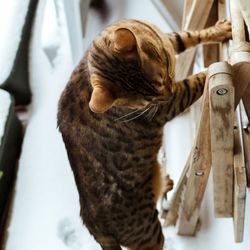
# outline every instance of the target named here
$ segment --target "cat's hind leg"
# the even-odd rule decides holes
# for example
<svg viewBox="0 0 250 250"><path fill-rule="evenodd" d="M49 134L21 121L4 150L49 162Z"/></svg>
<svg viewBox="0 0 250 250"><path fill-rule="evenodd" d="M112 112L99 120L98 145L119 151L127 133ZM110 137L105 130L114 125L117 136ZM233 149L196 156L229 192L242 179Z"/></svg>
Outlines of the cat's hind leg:
<svg viewBox="0 0 250 250"><path fill-rule="evenodd" d="M103 250L122 250L121 246L119 244L115 238L111 236L95 235L94 237L97 242L101 245L102 249Z"/></svg>
<svg viewBox="0 0 250 250"><path fill-rule="evenodd" d="M167 193L173 189L174 183L172 179L171 179L169 175L166 175L165 171L163 171L163 169L158 162L154 167L153 170L153 181L152 179L153 186L154 202L157 203L157 201L163 197L166 197Z"/></svg>
<svg viewBox="0 0 250 250"><path fill-rule="evenodd" d="M172 190L174 186L174 182L170 177L169 175L166 175L164 179L164 186L163 193L163 197L167 197L167 193Z"/></svg>
<svg viewBox="0 0 250 250"><path fill-rule="evenodd" d="M157 163L153 168L153 177L152 182L154 198L154 202L157 203L158 200L163 196L165 188L164 185L164 174L162 169L159 163Z"/></svg>
<svg viewBox="0 0 250 250"><path fill-rule="evenodd" d="M167 35L171 42L177 54L182 52L191 47L193 47L201 43L214 43L226 41L232 37L231 24L229 21L223 20L219 20L215 25L205 29L203 29L199 31L187 31L168 33Z"/></svg>
<svg viewBox="0 0 250 250"><path fill-rule="evenodd" d="M134 245L128 247L128 250L163 250L164 241L164 237L162 231L161 225L159 220L158 219L154 219L156 220L152 223L146 225L146 231L143 236L143 237L140 238L136 244L132 244Z"/></svg>

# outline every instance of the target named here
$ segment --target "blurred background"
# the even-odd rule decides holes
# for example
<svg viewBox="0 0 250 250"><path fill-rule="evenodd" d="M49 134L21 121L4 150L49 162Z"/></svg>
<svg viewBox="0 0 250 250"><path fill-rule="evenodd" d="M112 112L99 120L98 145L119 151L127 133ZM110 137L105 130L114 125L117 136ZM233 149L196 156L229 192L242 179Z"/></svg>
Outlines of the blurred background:
<svg viewBox="0 0 250 250"><path fill-rule="evenodd" d="M146 20L152 22L165 32L178 31L181 27L184 0L33 0L0 0L0 140L0 249L13 250L96 250L100 249L81 222L79 215L78 195L61 136L58 131L56 121L57 105L59 97L67 82L72 71L82 57L93 39L107 25L124 18ZM232 219L214 219L211 179L209 183L204 199L201 211L201 228L195 237L182 237L177 235L174 227L169 227L164 229L166 241L164 249L173 250L219 250L224 249L240 250L250 249L250 220L248 212L246 220L245 243L238 244L234 243ZM162 163L172 178L177 182L192 146L196 129L195 122L200 113L200 103L198 102L192 112L186 112L167 124L165 130L164 144L160 154ZM200 47L197 54L194 70L196 72L204 68L201 58L202 50Z"/></svg>

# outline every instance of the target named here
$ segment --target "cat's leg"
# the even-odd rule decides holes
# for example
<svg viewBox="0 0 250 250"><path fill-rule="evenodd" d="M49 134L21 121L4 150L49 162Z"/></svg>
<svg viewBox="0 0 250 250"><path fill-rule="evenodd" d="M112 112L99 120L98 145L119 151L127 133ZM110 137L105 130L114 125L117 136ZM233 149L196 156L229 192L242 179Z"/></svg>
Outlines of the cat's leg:
<svg viewBox="0 0 250 250"><path fill-rule="evenodd" d="M163 169L159 163L158 163L154 166L153 171L153 180L152 178L153 187L154 201L156 204L158 200L163 197L164 199L167 195L167 193L173 189L174 183L172 179L171 179L169 175L166 175L165 171L163 171Z"/></svg>
<svg viewBox="0 0 250 250"><path fill-rule="evenodd" d="M154 202L157 203L157 201L161 198L164 193L164 174L159 163L157 163L153 168L153 177L152 181L153 185Z"/></svg>
<svg viewBox="0 0 250 250"><path fill-rule="evenodd" d="M220 20L214 26L198 31L187 31L168 33L167 35L173 45L174 49L175 49L176 53L180 53L191 47L193 47L201 43L213 43L226 41L232 37L231 24L229 21L224 20Z"/></svg>
<svg viewBox="0 0 250 250"><path fill-rule="evenodd" d="M167 193L172 190L174 186L174 182L170 177L169 175L166 175L164 179L164 186L163 193L163 197L167 197Z"/></svg>
<svg viewBox="0 0 250 250"><path fill-rule="evenodd" d="M111 236L95 235L94 236L95 240L100 244L103 250L122 250L122 249L119 244L116 240L116 239Z"/></svg>
<svg viewBox="0 0 250 250"><path fill-rule="evenodd" d="M149 227L149 230L145 232L144 237L140 239L137 243L133 245L128 247L128 250L163 250L164 241L164 237L162 231L161 225L157 217L151 224L146 225L146 228Z"/></svg>
<svg viewBox="0 0 250 250"><path fill-rule="evenodd" d="M164 103L160 106L160 114L157 119L164 119L159 122L164 123L172 119L189 107L197 100L200 98L203 93L204 88L206 79L206 72L201 72L199 73L191 76L181 81L179 81L175 83L173 83L172 96Z"/></svg>

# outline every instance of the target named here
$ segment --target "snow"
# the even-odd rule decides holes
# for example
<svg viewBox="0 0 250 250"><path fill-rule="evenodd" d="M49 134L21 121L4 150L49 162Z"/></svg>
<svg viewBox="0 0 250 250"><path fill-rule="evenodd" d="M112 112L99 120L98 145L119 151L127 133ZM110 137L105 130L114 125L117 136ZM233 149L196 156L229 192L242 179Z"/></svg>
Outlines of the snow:
<svg viewBox="0 0 250 250"><path fill-rule="evenodd" d="M33 100L31 114L26 131L19 166L13 210L10 225L8 229L8 238L6 250L100 250L99 246L89 234L86 228L82 225L79 215L79 208L78 195L61 136L56 127L57 102L73 68L67 31L65 29L65 18L62 5L60 9L59 14L58 28L47 26L47 34L44 25L44 12L46 8L46 0L40 0L33 33L30 57L31 68L30 73L31 88L33 93ZM202 226L196 237L183 237L177 236L174 227L164 229L166 241L165 250L219 250L223 249L232 250L244 250L249 249L250 243L249 232L250 224L249 211L247 212L244 243L238 244L234 243L232 219L214 219L213 212L212 184L210 179L201 210ZM166 125L167 169L171 176L177 181L185 162L193 141L193 124L188 113L187 113ZM149 0L134 1L130 0L108 0L114 11L108 23L114 22L121 18L131 18L148 20L158 25L162 30L169 31L168 26ZM90 42L104 26L96 13L91 11L88 18L87 37L83 40L85 49ZM56 44L58 49L52 65L44 51L44 46ZM46 34L50 36L54 34L55 38L43 38ZM247 197L247 207L249 207L249 197Z"/></svg>
<svg viewBox="0 0 250 250"><path fill-rule="evenodd" d="M0 84L4 82L9 76L12 69L15 57L17 51L21 36L21 34L27 11L29 0L16 1L12 0L13 1L0 0L0 32L1 36L0 43L0 67L1 71L0 78ZM15 22L12 21L15 20Z"/></svg>
<svg viewBox="0 0 250 250"><path fill-rule="evenodd" d="M11 105L11 100L10 96L6 91L2 90L0 90L0 147L1 145L2 139L4 135L7 119L9 114L9 110Z"/></svg>

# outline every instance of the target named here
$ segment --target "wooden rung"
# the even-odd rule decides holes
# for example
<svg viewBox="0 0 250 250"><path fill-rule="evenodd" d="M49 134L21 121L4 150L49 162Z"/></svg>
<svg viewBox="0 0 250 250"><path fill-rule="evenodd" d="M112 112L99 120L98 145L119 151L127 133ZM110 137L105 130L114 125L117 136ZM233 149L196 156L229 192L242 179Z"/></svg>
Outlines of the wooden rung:
<svg viewBox="0 0 250 250"><path fill-rule="evenodd" d="M247 115L249 120L250 120L250 85L249 83L248 87L247 87L242 99L243 101L243 102L246 112ZM248 72L249 73L250 75L250 72Z"/></svg>
<svg viewBox="0 0 250 250"><path fill-rule="evenodd" d="M245 157L246 161L246 169L247 185L249 189L250 187L250 127L246 127L248 128L244 128L243 133L244 150Z"/></svg>
<svg viewBox="0 0 250 250"><path fill-rule="evenodd" d="M241 128L240 115L236 116L236 122L237 126L234 127L234 183L234 215L233 213L234 229L235 241L238 242L242 242L243 240L244 227L245 213L246 190L247 181L246 180L246 172L245 165L244 154L241 135ZM239 111L237 113L239 114Z"/></svg>
<svg viewBox="0 0 250 250"><path fill-rule="evenodd" d="M234 90L232 78L232 68L227 62L219 62L210 66L208 70L209 84L210 106L211 137L211 148L212 156L213 176L214 198L214 209L216 217L232 217L233 213L233 144L234 110Z"/></svg>
<svg viewBox="0 0 250 250"><path fill-rule="evenodd" d="M245 107L245 110L249 121L250 115L250 63L248 62L240 62L233 65L233 79L235 90L235 109L241 98L243 99L244 107L244 108L241 108L241 113ZM244 148L244 152L246 160L246 164L247 180L248 185L250 188L250 132L249 127L248 127L243 130Z"/></svg>
<svg viewBox="0 0 250 250"><path fill-rule="evenodd" d="M250 62L240 62L234 65L233 66L233 80L235 88L235 109L239 102L241 98L242 98L245 109L249 120L250 120Z"/></svg>
<svg viewBox="0 0 250 250"><path fill-rule="evenodd" d="M230 0L231 19L232 21L232 36L234 41L237 42L245 41L246 40L245 33L244 21L241 10L240 11L239 1L237 0Z"/></svg>
<svg viewBox="0 0 250 250"><path fill-rule="evenodd" d="M230 45L230 62L231 64L235 64L241 62L250 62L250 43L248 42L243 41L239 41L237 42L233 41Z"/></svg>
<svg viewBox="0 0 250 250"><path fill-rule="evenodd" d="M218 19L221 20L225 19L229 19L228 16L227 10L228 2L226 1L218 1ZM224 61L228 60L228 53L229 55L228 46L228 41L226 42L220 43L220 51L219 49L220 56L220 60L218 61Z"/></svg>
<svg viewBox="0 0 250 250"><path fill-rule="evenodd" d="M204 66L207 67L211 64L215 62L219 61L219 48L220 44L206 44L204 45L203 46L203 52L204 62ZM211 27L211 26L215 25L218 20L218 2L219 1L215 0L212 6L208 19L206 23L205 28Z"/></svg>
<svg viewBox="0 0 250 250"><path fill-rule="evenodd" d="M184 186L186 185L188 172L190 164L190 155L183 170L180 177L176 187L173 195L170 201L170 203L166 212L164 224L163 226L165 226L176 225L176 224L178 217L179 205L180 207L182 192L183 194Z"/></svg>
<svg viewBox="0 0 250 250"><path fill-rule="evenodd" d="M182 19L182 30L186 29L185 28L186 22L187 24L187 19L189 15L192 5L193 0L184 0L183 16Z"/></svg>
<svg viewBox="0 0 250 250"><path fill-rule="evenodd" d="M250 107L250 62L240 62L233 65L233 82L235 90L235 110L242 97L245 106Z"/></svg>
<svg viewBox="0 0 250 250"><path fill-rule="evenodd" d="M218 19L220 20L227 19L227 5L228 5L227 1L218 1Z"/></svg>
<svg viewBox="0 0 250 250"><path fill-rule="evenodd" d="M184 31L185 30L194 30L204 28L208 17L210 13L214 0L205 0L207 1L199 0L193 0L192 3L192 5L189 10L189 13L185 13L188 15L185 20L185 24L183 24Z"/></svg>
<svg viewBox="0 0 250 250"><path fill-rule="evenodd" d="M191 2L190 0L186 0L185 5L184 11L185 15L183 18L184 23L182 25L183 30L199 30L204 28L208 18L214 0L205 0L207 1L199 0L194 0ZM192 70L193 65L195 56L196 54L196 50L195 48L191 48L178 56L176 66L176 80L181 80L188 76Z"/></svg>
<svg viewBox="0 0 250 250"><path fill-rule="evenodd" d="M175 75L176 81L177 81L181 80L185 78L189 75L191 75L193 71L193 67L195 59L196 53L196 48L191 48L177 56L175 71Z"/></svg>
<svg viewBox="0 0 250 250"><path fill-rule="evenodd" d="M202 112L199 126L192 152L191 151L190 166L189 168L187 182L182 195L182 202L180 206L179 213L179 218L177 224L177 231L179 235L195 235L196 229L200 214L200 209L206 186L211 167L211 157L210 150L211 152L210 143L210 123L208 118L209 116L209 106L208 85L208 81L206 81L205 90L203 97Z"/></svg>
<svg viewBox="0 0 250 250"><path fill-rule="evenodd" d="M247 26L249 35L250 35L250 13L249 4L249 0L239 0L239 3L242 14L244 19Z"/></svg>

